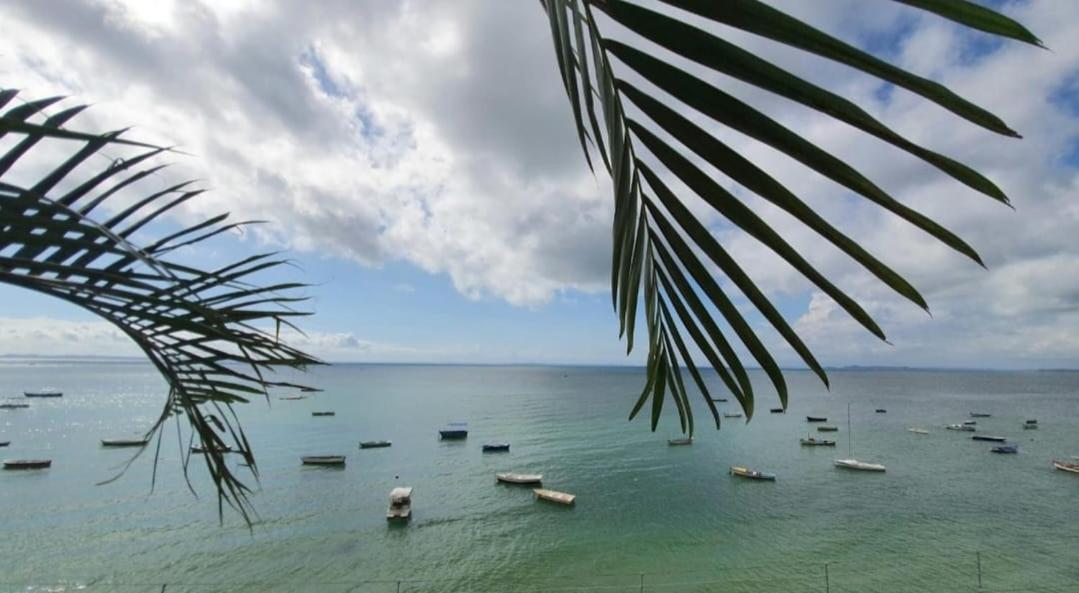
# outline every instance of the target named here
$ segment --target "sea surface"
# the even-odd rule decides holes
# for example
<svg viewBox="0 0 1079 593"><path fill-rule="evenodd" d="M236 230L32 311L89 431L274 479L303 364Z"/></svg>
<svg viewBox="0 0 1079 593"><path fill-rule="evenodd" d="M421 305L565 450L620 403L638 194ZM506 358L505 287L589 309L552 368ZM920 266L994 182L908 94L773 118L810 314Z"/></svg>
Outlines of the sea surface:
<svg viewBox="0 0 1079 593"><path fill-rule="evenodd" d="M971 591L984 591L1079 591L1079 476L1052 470L1051 459L1079 454L1079 372L832 371L830 391L808 372L788 372L791 398L788 414L768 413L779 401L758 374L758 414L750 421L727 419L717 431L703 405L697 405L695 443L685 448L666 445L680 430L670 401L655 434L644 418L628 423L627 414L643 383L643 370L634 368L344 365L320 368L305 380L325 391L302 401L256 400L237 409L256 451L261 478L252 497L259 518L251 529L227 507L221 523L212 486L195 456L190 471L193 496L183 478L175 425L165 431L152 494L153 451L136 460L122 477L105 485L131 457L132 450L102 450L99 439L137 435L154 421L164 400L164 384L150 366L133 363L0 363L0 398L21 398L22 390L61 389L62 399L32 400L29 410L0 410L0 441L13 441L0 458L51 457L52 469L34 472L0 471L0 591L194 591L475 591L840 592ZM496 484L498 471L543 473L544 486L578 495L571 509L535 500L530 489ZM993 455L988 444L942 427L968 419L971 410L993 414L978 421L978 432L1007 436L1020 445L1019 455ZM405 527L390 527L384 518L390 489L403 485L414 486L414 519ZM854 457L887 465L886 474L869 474L836 469L832 459L847 456L849 403ZM815 430L805 415L827 416L837 448L801 448L798 439ZM344 470L302 468L301 454L347 454ZM450 421L468 421L471 433L464 442L439 442L436 431ZM778 474L774 484L734 478L727 471L735 463ZM481 454L482 442L510 441L509 454ZM359 440L391 439L392 448L360 451ZM1038 418L1039 430L1022 430L1026 418ZM910 425L929 429L925 436L908 432ZM311 417L320 410L335 410L335 417Z"/></svg>

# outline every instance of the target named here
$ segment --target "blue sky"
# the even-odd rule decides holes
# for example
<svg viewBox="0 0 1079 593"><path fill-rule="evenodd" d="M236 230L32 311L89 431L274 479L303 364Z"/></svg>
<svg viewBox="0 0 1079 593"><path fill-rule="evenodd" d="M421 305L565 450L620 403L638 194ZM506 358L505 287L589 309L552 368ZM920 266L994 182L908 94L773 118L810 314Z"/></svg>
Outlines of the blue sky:
<svg viewBox="0 0 1079 593"><path fill-rule="evenodd" d="M310 283L312 317L302 322L309 335L298 343L331 360L431 362L637 364L644 352L626 358L607 293L611 207L609 182L589 174L576 142L541 11L526 3L343 3L307 12L290 5L81 2L60 13L32 3L0 7L0 18L20 25L0 53L0 85L24 89L28 98L63 93L95 104L85 123L108 128L134 124L144 139L179 144L189 153L168 176L198 178L213 191L167 224L190 223L222 210L271 222L242 236L228 236L182 256L203 263L223 262L260 250L285 249L298 266L277 272ZM933 318L904 302L796 223L750 195L746 202L870 311L889 335L890 345L876 341L780 260L699 204L691 205L746 268L824 363L1018 368L1076 366L1079 316L1079 247L1074 240L1079 169L1079 43L1073 39L1079 6L1052 0L992 3L1024 22L1046 41L1052 52L992 39L896 4L835 0L808 3L776 0L780 8L904 67L946 84L1001 116L1026 137L1021 143L988 134L902 90L747 35L732 38L758 54L864 105L873 114L909 137L984 171L1011 196L1017 212L993 204L883 144L755 89L732 84L730 90L855 165L901 200L956 230L982 253L988 272L928 241L925 236L746 138L717 128L716 133L798 192L807 202L911 280L929 300ZM80 310L16 289L0 286L0 353L133 353L132 348ZM798 365L791 351L746 307L781 364Z"/></svg>

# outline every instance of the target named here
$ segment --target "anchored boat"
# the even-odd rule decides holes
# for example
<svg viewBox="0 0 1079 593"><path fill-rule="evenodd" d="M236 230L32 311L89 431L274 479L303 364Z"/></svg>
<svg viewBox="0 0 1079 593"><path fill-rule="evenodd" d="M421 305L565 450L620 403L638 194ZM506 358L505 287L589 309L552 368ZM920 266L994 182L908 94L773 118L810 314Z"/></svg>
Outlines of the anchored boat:
<svg viewBox="0 0 1079 593"><path fill-rule="evenodd" d="M775 475L754 470L739 466L730 466L730 475L737 476L756 480L775 481L776 477Z"/></svg>
<svg viewBox="0 0 1079 593"><path fill-rule="evenodd" d="M875 411L875 413L882 414L887 412L887 410L883 408L877 408Z"/></svg>
<svg viewBox="0 0 1079 593"><path fill-rule="evenodd" d="M215 449L211 448L207 448L200 445L193 445L191 448L191 453L196 454L205 454L211 451L221 453L230 453L234 452L232 448L228 446L223 447Z"/></svg>
<svg viewBox="0 0 1079 593"><path fill-rule="evenodd" d="M361 441L359 445L361 449L378 448L390 447L392 443L390 441L382 440L375 440L373 441Z"/></svg>
<svg viewBox="0 0 1079 593"><path fill-rule="evenodd" d="M4 403L0 405L0 409L20 409L29 408L29 404L23 403Z"/></svg>
<svg viewBox="0 0 1079 593"><path fill-rule="evenodd" d="M466 439L468 434L467 423L463 422L452 422L447 425L447 427L439 431L440 439L447 440L459 440Z"/></svg>
<svg viewBox="0 0 1079 593"><path fill-rule="evenodd" d="M10 441L0 441L0 447L6 447L10 445Z"/></svg>
<svg viewBox="0 0 1079 593"><path fill-rule="evenodd" d="M818 432L837 432L838 428L834 426L818 426L817 429Z"/></svg>
<svg viewBox="0 0 1079 593"><path fill-rule="evenodd" d="M831 440L818 439L810 437L800 439L801 446L829 446L833 447L836 446L836 442Z"/></svg>
<svg viewBox="0 0 1079 593"><path fill-rule="evenodd" d="M784 413L784 409L782 408L771 408L770 411L772 413Z"/></svg>
<svg viewBox="0 0 1079 593"><path fill-rule="evenodd" d="M976 441L1001 442L1006 442L1007 438L999 436L983 435L975 435L970 438Z"/></svg>
<svg viewBox="0 0 1079 593"><path fill-rule="evenodd" d="M1029 419L1024 422L1023 429L1038 429L1038 421L1035 419Z"/></svg>
<svg viewBox="0 0 1079 593"><path fill-rule="evenodd" d="M317 417L324 417L335 416L335 411L315 411L317 412L312 412L312 416Z"/></svg>
<svg viewBox="0 0 1079 593"><path fill-rule="evenodd" d="M686 437L688 438L668 439L668 446L683 446L692 445L693 441L692 437Z"/></svg>
<svg viewBox="0 0 1079 593"><path fill-rule="evenodd" d="M743 414L739 413L724 413L723 416L725 418L741 418Z"/></svg>
<svg viewBox="0 0 1079 593"><path fill-rule="evenodd" d="M827 417L808 416L807 415L806 420L806 421L811 423L820 422L827 422Z"/></svg>
<svg viewBox="0 0 1079 593"><path fill-rule="evenodd" d="M972 426L961 424L949 424L944 427L948 430L967 432L975 432L976 430L974 426Z"/></svg>
<svg viewBox="0 0 1079 593"><path fill-rule="evenodd" d="M988 413L970 412L970 416L973 418L988 418L992 415Z"/></svg>
<svg viewBox="0 0 1079 593"><path fill-rule="evenodd" d="M386 515L388 521L396 521L407 522L411 517L411 498L413 487L395 487L390 494L390 504Z"/></svg>
<svg viewBox="0 0 1079 593"><path fill-rule="evenodd" d="M24 397L31 398L59 398L63 396L63 393L58 391L40 391L36 392L23 392Z"/></svg>
<svg viewBox="0 0 1079 593"><path fill-rule="evenodd" d="M486 453L501 452L510 452L510 443L489 443L482 445L482 452Z"/></svg>
<svg viewBox="0 0 1079 593"><path fill-rule="evenodd" d="M529 474L507 473L496 473L496 479L500 482L514 484L538 484L542 482L542 474Z"/></svg>
<svg viewBox="0 0 1079 593"><path fill-rule="evenodd" d="M991 453L1006 454L1014 454L1018 453L1018 446L1015 444L1008 444L991 448Z"/></svg>
<svg viewBox="0 0 1079 593"><path fill-rule="evenodd" d="M914 427L909 427L908 431L916 434L925 435L929 434L929 431L925 429Z"/></svg>
<svg viewBox="0 0 1079 593"><path fill-rule="evenodd" d="M1079 474L1079 463L1072 462L1061 460L1054 460L1053 463L1055 469L1071 473Z"/></svg>
<svg viewBox="0 0 1079 593"><path fill-rule="evenodd" d="M833 460L836 467L862 471L882 472L886 471L885 465L880 464L861 461L853 458L851 451L853 438L852 426L850 416L850 405L848 402L848 454L851 458Z"/></svg>
<svg viewBox="0 0 1079 593"><path fill-rule="evenodd" d="M559 503L565 505L573 505L576 497L572 494L551 490L538 488L533 490L538 499Z"/></svg>
<svg viewBox="0 0 1079 593"><path fill-rule="evenodd" d="M111 448L138 447L142 447L149 443L149 438L139 438L137 439L102 439L100 444L104 447Z"/></svg>
<svg viewBox="0 0 1079 593"><path fill-rule="evenodd" d="M303 456L301 459L303 465L343 467L345 464L346 456L328 455L316 455L314 456Z"/></svg>
<svg viewBox="0 0 1079 593"><path fill-rule="evenodd" d="M37 459L25 459L21 460L3 460L3 469L8 470L20 470L43 469L51 467L51 460Z"/></svg>

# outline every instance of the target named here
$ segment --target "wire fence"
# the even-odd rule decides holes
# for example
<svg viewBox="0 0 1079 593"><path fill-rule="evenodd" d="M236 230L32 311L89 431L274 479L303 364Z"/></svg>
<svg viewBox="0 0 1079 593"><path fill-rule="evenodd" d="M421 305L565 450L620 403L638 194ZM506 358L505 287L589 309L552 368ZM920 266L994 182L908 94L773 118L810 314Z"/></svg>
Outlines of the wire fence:
<svg viewBox="0 0 1079 593"><path fill-rule="evenodd" d="M106 578L49 582L9 582L0 575L0 592L39 593L97 592L138 593L176 593L308 591L318 593L499 593L506 592L537 593L720 593L1022 593L1079 593L1079 557L1052 557L1043 554L1024 559L992 551L955 554L940 554L929 557L896 556L891 558L872 560L720 567L684 571L553 576L539 575L490 574L447 578L354 579L350 578L298 579L293 576L255 581L200 580L197 576L188 579Z"/></svg>

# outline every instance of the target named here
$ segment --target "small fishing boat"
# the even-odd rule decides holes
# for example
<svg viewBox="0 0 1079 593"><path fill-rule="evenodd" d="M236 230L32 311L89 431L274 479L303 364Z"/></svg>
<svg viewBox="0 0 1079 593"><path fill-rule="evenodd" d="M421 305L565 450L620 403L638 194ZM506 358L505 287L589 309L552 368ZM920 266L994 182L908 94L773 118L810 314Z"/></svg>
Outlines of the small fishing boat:
<svg viewBox="0 0 1079 593"><path fill-rule="evenodd" d="M727 398L711 398L713 402L725 403L729 401L729 399Z"/></svg>
<svg viewBox="0 0 1079 593"><path fill-rule="evenodd" d="M993 447L991 450L992 453L1005 454L1014 454L1018 453L1018 446L1015 444L1007 444L1001 446Z"/></svg>
<svg viewBox="0 0 1079 593"><path fill-rule="evenodd" d="M808 416L807 415L806 420L806 421L811 423L822 422L827 422L827 417Z"/></svg>
<svg viewBox="0 0 1079 593"><path fill-rule="evenodd" d="M215 451L222 454L227 453L232 453L233 449L228 446L222 448L214 449L204 447L200 445L193 445L191 448L191 453L196 454L205 454L209 451Z"/></svg>
<svg viewBox="0 0 1079 593"><path fill-rule="evenodd" d="M542 474L529 474L507 473L496 473L496 479L500 482L514 484L538 484L542 482Z"/></svg>
<svg viewBox="0 0 1079 593"><path fill-rule="evenodd" d="M775 481L776 477L775 475L754 470L739 466L731 466L729 472L732 475L756 480Z"/></svg>
<svg viewBox="0 0 1079 593"><path fill-rule="evenodd" d="M343 467L345 464L346 456L328 455L316 455L314 456L303 456L301 459L303 465L322 466Z"/></svg>
<svg viewBox="0 0 1079 593"><path fill-rule="evenodd" d="M837 432L838 428L834 426L818 426L816 430L819 432Z"/></svg>
<svg viewBox="0 0 1079 593"><path fill-rule="evenodd" d="M974 412L970 412L970 416L973 418L987 418L991 417L991 414L987 413Z"/></svg>
<svg viewBox="0 0 1079 593"><path fill-rule="evenodd" d="M0 409L20 409L29 408L29 404L23 403L0 403Z"/></svg>
<svg viewBox="0 0 1079 593"><path fill-rule="evenodd" d="M875 413L882 414L887 412L887 410L883 408L877 408L875 411Z"/></svg>
<svg viewBox="0 0 1079 593"><path fill-rule="evenodd" d="M450 422L446 428L439 430L440 439L447 440L457 440L466 439L468 434L467 423L463 422Z"/></svg>
<svg viewBox="0 0 1079 593"><path fill-rule="evenodd" d="M411 498L413 487L395 487L390 494L390 502L386 517L388 521L396 521L407 522L411 517Z"/></svg>
<svg viewBox="0 0 1079 593"><path fill-rule="evenodd" d="M1023 429L1037 429L1039 425L1037 419L1029 419L1024 422Z"/></svg>
<svg viewBox="0 0 1079 593"><path fill-rule="evenodd" d="M853 459L839 459L834 461L835 466L842 468L862 471L885 472L886 470L885 466L880 464L864 462Z"/></svg>
<svg viewBox="0 0 1079 593"><path fill-rule="evenodd" d="M3 460L3 469L8 470L22 470L43 469L51 467L51 460L37 459L20 459L16 460Z"/></svg>
<svg viewBox="0 0 1079 593"><path fill-rule="evenodd" d="M6 447L10 445L10 441L0 441L0 447Z"/></svg>
<svg viewBox="0 0 1079 593"><path fill-rule="evenodd" d="M1054 460L1053 463L1055 469L1067 472L1079 474L1079 463L1071 462L1060 460Z"/></svg>
<svg viewBox="0 0 1079 593"><path fill-rule="evenodd" d="M818 439L810 437L800 439L801 446L835 446L837 442L830 440Z"/></svg>
<svg viewBox="0 0 1079 593"><path fill-rule="evenodd" d="M24 397L31 398L59 398L63 396L63 393L58 391L40 391L36 392L23 392Z"/></svg>
<svg viewBox="0 0 1079 593"><path fill-rule="evenodd" d="M282 401L290 401L303 400L307 398L307 396L301 395L294 396L285 396L277 398Z"/></svg>
<svg viewBox="0 0 1079 593"><path fill-rule="evenodd" d="M104 447L109 448L141 447L149 443L149 438L138 438L136 439L102 439L100 444Z"/></svg>
<svg viewBox="0 0 1079 593"><path fill-rule="evenodd" d="M539 500L540 499L558 503L565 505L573 505L576 497L571 494L552 490L536 488L532 490Z"/></svg>
<svg viewBox="0 0 1079 593"><path fill-rule="evenodd" d="M987 435L975 435L970 438L976 441L1001 442L1006 442L1006 437Z"/></svg>
<svg viewBox="0 0 1079 593"><path fill-rule="evenodd" d="M316 411L311 413L313 417L324 417L335 416L335 411Z"/></svg>
<svg viewBox="0 0 1079 593"><path fill-rule="evenodd" d="M959 424L949 424L944 427L948 430L967 432L975 432L975 427L967 425Z"/></svg>
<svg viewBox="0 0 1079 593"><path fill-rule="evenodd" d="M735 413L724 413L723 416L725 418L741 418L743 415L740 413Z"/></svg>
<svg viewBox="0 0 1079 593"><path fill-rule="evenodd" d="M908 431L916 434L925 435L929 434L929 431L925 429L914 427L909 427Z"/></svg>
<svg viewBox="0 0 1079 593"><path fill-rule="evenodd" d="M782 408L771 408L770 411L772 413L783 413L786 411Z"/></svg>
<svg viewBox="0 0 1079 593"><path fill-rule="evenodd" d="M361 441L359 444L360 449L381 448L390 447L392 443L390 441L382 440L375 440L373 441Z"/></svg>
<svg viewBox="0 0 1079 593"><path fill-rule="evenodd" d="M977 422L973 420L967 420L969 421L964 421L962 424L966 426L976 426Z"/></svg>
<svg viewBox="0 0 1079 593"><path fill-rule="evenodd" d="M510 443L489 443L482 445L482 452L486 453L503 452L510 452Z"/></svg>
<svg viewBox="0 0 1079 593"><path fill-rule="evenodd" d="M683 446L692 445L693 441L692 437L686 437L688 438L668 439L668 446Z"/></svg>

